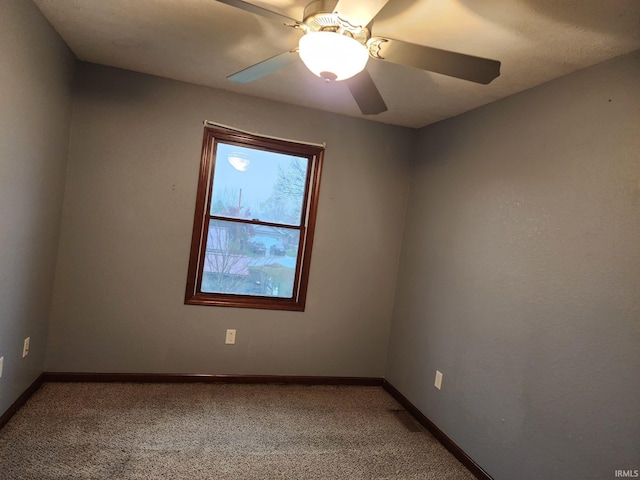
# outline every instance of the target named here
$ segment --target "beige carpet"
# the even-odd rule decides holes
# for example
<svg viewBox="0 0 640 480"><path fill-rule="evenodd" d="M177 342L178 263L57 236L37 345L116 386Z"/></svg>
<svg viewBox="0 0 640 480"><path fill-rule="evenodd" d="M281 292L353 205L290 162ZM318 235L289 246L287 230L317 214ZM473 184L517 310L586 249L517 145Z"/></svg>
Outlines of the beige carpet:
<svg viewBox="0 0 640 480"><path fill-rule="evenodd" d="M401 406L380 387L269 385L204 384L45 383L0 432L0 476L1 480L26 479L385 479L473 480L473 476L424 429L409 428L401 420Z"/></svg>

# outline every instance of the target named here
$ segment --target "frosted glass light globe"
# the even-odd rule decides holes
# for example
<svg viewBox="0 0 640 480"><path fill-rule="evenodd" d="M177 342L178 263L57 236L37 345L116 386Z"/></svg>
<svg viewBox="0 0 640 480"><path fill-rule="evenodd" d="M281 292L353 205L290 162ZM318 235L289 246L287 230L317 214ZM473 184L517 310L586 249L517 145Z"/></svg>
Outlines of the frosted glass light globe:
<svg viewBox="0 0 640 480"><path fill-rule="evenodd" d="M333 32L321 31L307 33L299 40L299 56L307 67L316 75L327 80L344 80L352 77L363 70L369 57L367 47L351 37Z"/></svg>

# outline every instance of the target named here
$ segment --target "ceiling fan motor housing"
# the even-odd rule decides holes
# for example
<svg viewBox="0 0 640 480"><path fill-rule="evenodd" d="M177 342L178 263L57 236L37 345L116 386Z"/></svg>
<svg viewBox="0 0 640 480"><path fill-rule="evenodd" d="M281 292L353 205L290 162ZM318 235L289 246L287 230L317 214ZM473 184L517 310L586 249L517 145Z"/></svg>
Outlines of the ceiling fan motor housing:
<svg viewBox="0 0 640 480"><path fill-rule="evenodd" d="M316 0L305 7L304 12L303 27L306 33L324 31L334 32L354 39L364 45L370 37L370 32L367 27L355 26L351 24L346 20L340 18L337 14L333 13L334 9L337 4L337 0Z"/></svg>

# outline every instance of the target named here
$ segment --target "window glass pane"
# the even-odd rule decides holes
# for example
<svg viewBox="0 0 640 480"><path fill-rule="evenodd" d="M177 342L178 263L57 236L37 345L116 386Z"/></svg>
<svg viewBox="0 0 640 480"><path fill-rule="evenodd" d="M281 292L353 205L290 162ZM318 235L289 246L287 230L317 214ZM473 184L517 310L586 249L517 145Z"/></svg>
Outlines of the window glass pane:
<svg viewBox="0 0 640 480"><path fill-rule="evenodd" d="M217 147L210 215L233 218L254 219L266 222L300 226L308 164L308 158L287 155L255 149L226 144L219 142Z"/></svg>
<svg viewBox="0 0 640 480"><path fill-rule="evenodd" d="M204 264L201 291L207 293L218 293L288 298L293 297L293 292L300 233L299 229L248 224L228 221L212 220L209 227Z"/></svg>

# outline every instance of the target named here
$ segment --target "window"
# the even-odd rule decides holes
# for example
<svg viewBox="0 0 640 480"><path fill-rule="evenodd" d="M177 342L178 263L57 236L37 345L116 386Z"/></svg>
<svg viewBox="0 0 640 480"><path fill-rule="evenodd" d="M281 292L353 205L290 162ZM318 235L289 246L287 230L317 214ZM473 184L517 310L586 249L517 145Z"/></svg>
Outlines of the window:
<svg viewBox="0 0 640 480"><path fill-rule="evenodd" d="M304 311L317 206L320 177L324 148L319 146L263 137L226 128L205 126L185 300L187 304L291 310Z"/></svg>

